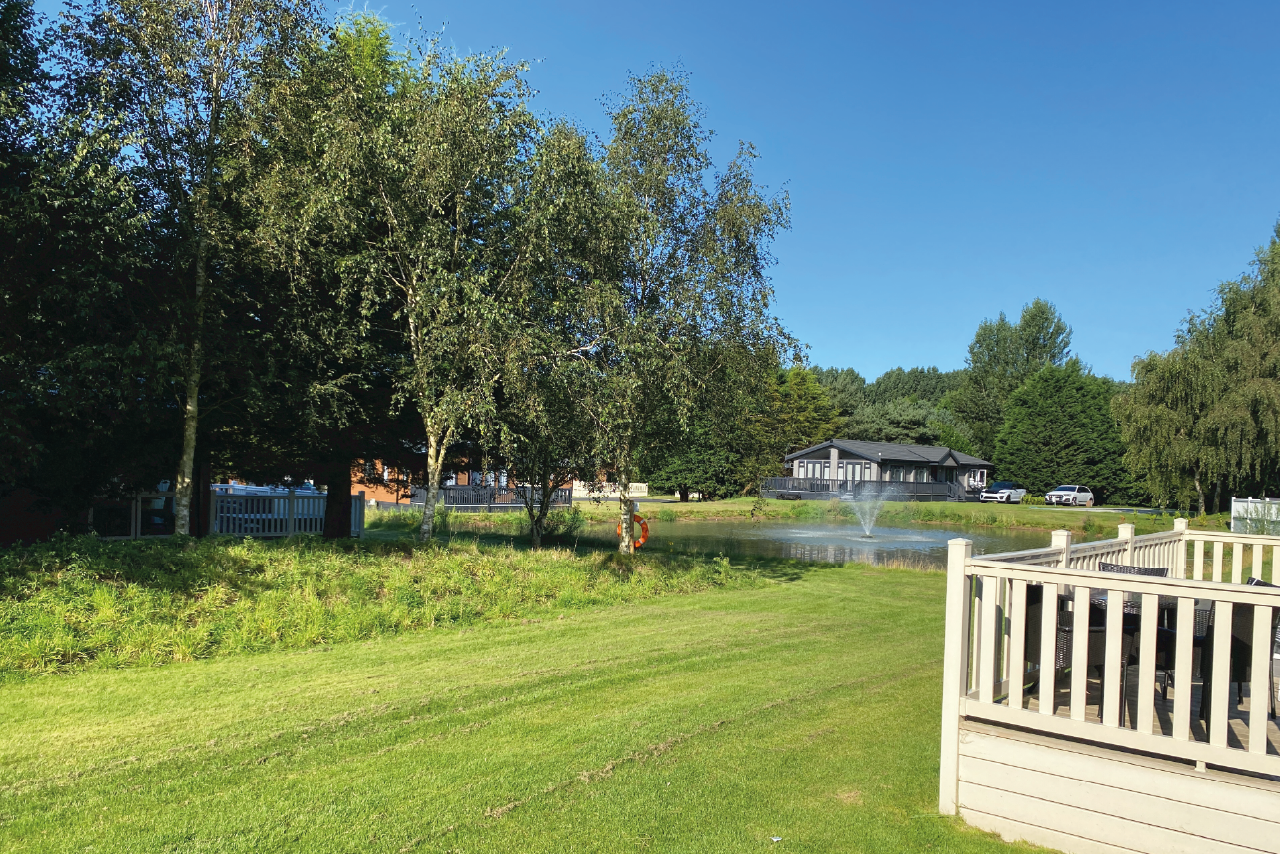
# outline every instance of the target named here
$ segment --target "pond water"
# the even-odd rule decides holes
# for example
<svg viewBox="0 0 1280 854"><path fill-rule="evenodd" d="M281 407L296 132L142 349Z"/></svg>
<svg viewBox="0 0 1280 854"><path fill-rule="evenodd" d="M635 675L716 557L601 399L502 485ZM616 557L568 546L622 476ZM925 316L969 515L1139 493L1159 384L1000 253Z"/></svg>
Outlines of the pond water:
<svg viewBox="0 0 1280 854"><path fill-rule="evenodd" d="M960 535L973 541L975 555L1049 547L1050 533L1041 531L930 526L915 528L874 527L871 540L864 537L863 527L855 520L830 522L768 520L756 522L740 521L650 521L650 538L643 551L745 558L790 559L841 564L849 561L945 568L947 541ZM615 529L599 524L589 526L580 540L581 544L616 549L617 539Z"/></svg>

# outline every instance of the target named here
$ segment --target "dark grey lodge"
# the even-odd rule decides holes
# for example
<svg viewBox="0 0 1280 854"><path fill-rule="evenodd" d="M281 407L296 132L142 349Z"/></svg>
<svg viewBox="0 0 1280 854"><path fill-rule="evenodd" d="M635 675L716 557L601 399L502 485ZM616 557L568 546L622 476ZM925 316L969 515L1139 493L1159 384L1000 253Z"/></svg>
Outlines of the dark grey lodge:
<svg viewBox="0 0 1280 854"><path fill-rule="evenodd" d="M764 478L761 489L763 497L795 499L824 499L856 496L869 490L883 491L892 483L891 498L902 500L948 500L961 501L975 499L987 483L992 467L991 463L946 447L835 439L788 455L785 459L786 477Z"/></svg>

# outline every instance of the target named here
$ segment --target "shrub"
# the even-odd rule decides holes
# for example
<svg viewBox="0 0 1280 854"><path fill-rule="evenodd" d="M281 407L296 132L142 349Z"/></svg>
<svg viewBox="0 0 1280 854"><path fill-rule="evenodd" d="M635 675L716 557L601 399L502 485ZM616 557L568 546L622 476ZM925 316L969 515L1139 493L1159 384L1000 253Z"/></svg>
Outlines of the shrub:
<svg viewBox="0 0 1280 854"><path fill-rule="evenodd" d="M668 508L660 508L657 513L657 520L664 522L675 522L679 517L675 510Z"/></svg>
<svg viewBox="0 0 1280 854"><path fill-rule="evenodd" d="M1028 494L1023 497L1021 501L1021 504L1029 506L1046 506L1046 500L1044 496L1036 496Z"/></svg>

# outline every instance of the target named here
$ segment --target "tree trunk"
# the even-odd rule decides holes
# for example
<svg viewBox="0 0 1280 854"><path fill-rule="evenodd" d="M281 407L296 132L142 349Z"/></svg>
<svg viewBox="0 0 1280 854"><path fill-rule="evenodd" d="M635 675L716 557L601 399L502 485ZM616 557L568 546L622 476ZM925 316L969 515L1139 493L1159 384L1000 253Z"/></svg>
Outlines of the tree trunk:
<svg viewBox="0 0 1280 854"><path fill-rule="evenodd" d="M207 257L209 253L208 219L200 216L201 207L197 207L197 226L200 234L196 242L194 278L195 313L186 387L186 399L183 428L183 444L178 471L175 478L175 533L187 533L191 531L191 504L193 489L193 473L198 422L198 402L203 362L203 331L208 274ZM206 195L212 193L214 177L213 151L219 136L221 97L221 86L215 75L206 144L203 180Z"/></svg>
<svg viewBox="0 0 1280 854"><path fill-rule="evenodd" d="M1213 496L1211 513L1217 513L1221 511L1222 479L1218 478L1215 483Z"/></svg>
<svg viewBox="0 0 1280 854"><path fill-rule="evenodd" d="M349 538L351 534L352 515L351 510L352 473L350 461L336 466L326 475L327 492L326 496L323 538L329 540Z"/></svg>
<svg viewBox="0 0 1280 854"><path fill-rule="evenodd" d="M442 479L444 457L447 449L452 440L452 431L442 431L428 426L427 479L423 517L419 527L418 540L425 543L430 542L434 532L434 517Z"/></svg>
<svg viewBox="0 0 1280 854"><path fill-rule="evenodd" d="M183 442L179 465L175 480L175 533L187 533L191 531L191 508L193 489L193 475L199 412L198 413L203 351L204 292L206 276L205 254L207 250L207 241L202 236L198 245L196 261L196 317L187 371L186 396L183 425Z"/></svg>
<svg viewBox="0 0 1280 854"><path fill-rule="evenodd" d="M635 549L634 542L634 502L627 493L627 484L622 484L620 488L620 522L621 532L619 552L623 554L634 554Z"/></svg>
<svg viewBox="0 0 1280 854"><path fill-rule="evenodd" d="M1198 468L1193 471L1193 480L1197 492L1199 508L1199 516L1204 517L1206 512L1205 501L1205 494L1201 483Z"/></svg>
<svg viewBox="0 0 1280 854"><path fill-rule="evenodd" d="M689 495L690 491L688 486L681 486L678 491L680 501L687 503L689 500Z"/></svg>

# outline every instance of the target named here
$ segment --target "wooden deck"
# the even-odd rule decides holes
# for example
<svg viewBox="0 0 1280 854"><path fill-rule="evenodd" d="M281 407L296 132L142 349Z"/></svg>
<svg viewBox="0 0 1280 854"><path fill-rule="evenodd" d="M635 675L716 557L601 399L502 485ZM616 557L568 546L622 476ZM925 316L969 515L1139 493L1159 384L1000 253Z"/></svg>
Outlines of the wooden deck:
<svg viewBox="0 0 1280 854"><path fill-rule="evenodd" d="M1235 686L1231 686L1231 700L1228 705L1228 724L1227 741L1228 747L1247 751L1249 747L1249 713L1252 701L1249 682L1243 685L1243 700L1238 706L1235 702L1236 692ZM1172 736L1174 729L1173 721L1176 686L1169 686L1167 700L1162 696L1158 682L1154 702L1155 723L1153 728L1156 734ZM1208 743L1209 736L1205 723L1199 719L1203 683L1197 678L1193 681L1191 705L1192 713L1190 736L1193 741ZM1130 668L1125 701L1124 727L1134 730L1138 703L1137 666ZM1059 674L1055 690L1055 717L1070 718L1070 676ZM1085 707L1085 722L1100 722L1099 700L1103 694L1100 679L1091 678L1088 683L1088 696L1090 700ZM1280 727L1273 716L1267 723L1268 755L1280 755ZM1033 691L1022 707L1030 711L1039 711L1038 693ZM1273 668L1280 676L1280 662L1273 662Z"/></svg>

